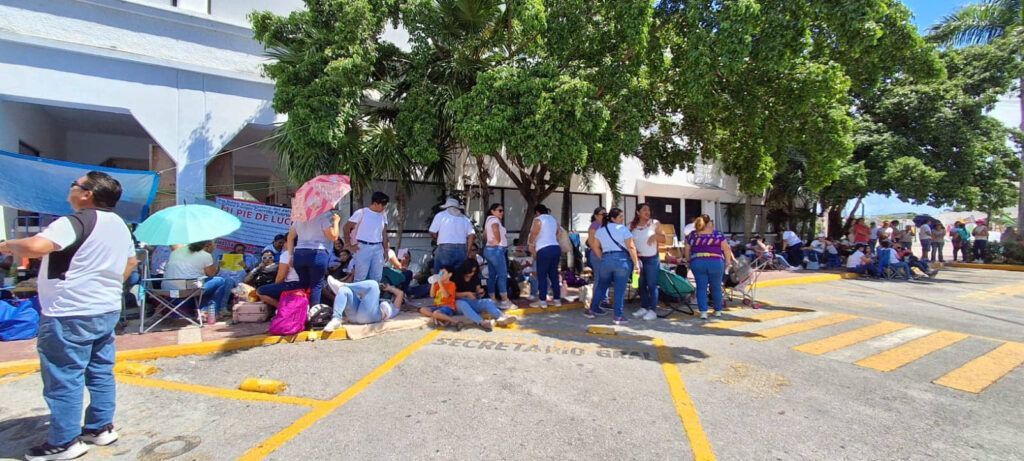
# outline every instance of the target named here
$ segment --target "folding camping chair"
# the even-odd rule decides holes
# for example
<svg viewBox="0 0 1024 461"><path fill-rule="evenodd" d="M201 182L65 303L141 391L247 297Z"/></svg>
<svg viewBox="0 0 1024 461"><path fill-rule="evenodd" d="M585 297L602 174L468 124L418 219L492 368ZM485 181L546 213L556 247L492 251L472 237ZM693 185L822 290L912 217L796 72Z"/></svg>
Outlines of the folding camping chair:
<svg viewBox="0 0 1024 461"><path fill-rule="evenodd" d="M691 285L687 279L671 271L664 269L659 270L658 283L661 298L655 310L656 314L659 318L665 318L677 312L693 315L694 311L692 305L689 301L689 295L695 293L695 288Z"/></svg>
<svg viewBox="0 0 1024 461"><path fill-rule="evenodd" d="M173 315L185 319L194 325L202 327L204 322L204 316L200 310L202 305L203 291L203 284L207 277L203 277L188 279L147 278L141 280L141 288L147 299L152 299L157 306L165 308L166 312L146 328L146 305L145 298L140 306L140 320L139 335L148 332L161 322ZM183 282L186 287L193 287L179 290L167 289L167 282ZM196 314L194 319L185 311L190 307L194 307ZM154 288L154 282L161 282L161 289Z"/></svg>

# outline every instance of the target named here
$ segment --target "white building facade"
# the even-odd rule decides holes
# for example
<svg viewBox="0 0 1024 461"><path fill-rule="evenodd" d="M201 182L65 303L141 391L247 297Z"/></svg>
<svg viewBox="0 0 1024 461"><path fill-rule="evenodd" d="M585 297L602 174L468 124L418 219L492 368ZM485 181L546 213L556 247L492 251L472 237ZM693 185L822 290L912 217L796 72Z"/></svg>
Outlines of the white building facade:
<svg viewBox="0 0 1024 461"><path fill-rule="evenodd" d="M279 168L271 142L259 142L273 135L273 126L284 119L271 108L274 83L261 75L260 67L266 60L263 49L253 38L245 15L255 9L285 14L303 5L299 0L7 0L0 0L0 150L87 164L156 171L161 175L156 208L176 203L194 203L219 194L272 203L285 203L291 190ZM586 230L591 210L598 206L610 207L617 194L630 217L638 202L652 202L657 217L678 227L700 213L711 214L726 232L742 232L724 204L742 202L734 180L710 168L646 178L637 160L624 158L619 195L597 179L589 191L575 183L571 194L573 222L565 227ZM407 226L415 238L437 197L439 185L417 184ZM515 204L523 201L509 180L498 175L490 201L501 201L525 217L527 210L516 210ZM16 232L19 210L4 209L4 239ZM554 210L560 210L564 194L556 193L545 202ZM508 229L519 229L513 221Z"/></svg>

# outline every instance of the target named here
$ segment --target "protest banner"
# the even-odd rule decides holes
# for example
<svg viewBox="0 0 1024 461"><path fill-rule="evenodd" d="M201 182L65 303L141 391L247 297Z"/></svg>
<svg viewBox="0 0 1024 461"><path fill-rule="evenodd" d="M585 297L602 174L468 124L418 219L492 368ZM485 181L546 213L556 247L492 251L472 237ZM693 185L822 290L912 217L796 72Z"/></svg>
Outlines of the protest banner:
<svg viewBox="0 0 1024 461"><path fill-rule="evenodd" d="M292 222L290 216L291 210L287 208L274 206L226 197L216 197L216 204L220 209L237 217L241 220L242 224L238 230L222 238L217 240L217 249L224 252L232 251L234 244L241 243L246 245L246 253L255 254L259 252L266 246L272 243L274 236L278 234L287 234Z"/></svg>

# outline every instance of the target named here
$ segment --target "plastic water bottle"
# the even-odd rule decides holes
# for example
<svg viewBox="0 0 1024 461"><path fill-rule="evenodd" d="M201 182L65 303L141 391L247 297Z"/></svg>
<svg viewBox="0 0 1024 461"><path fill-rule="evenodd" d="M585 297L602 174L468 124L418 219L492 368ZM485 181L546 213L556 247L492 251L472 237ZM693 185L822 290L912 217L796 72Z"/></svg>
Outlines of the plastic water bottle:
<svg viewBox="0 0 1024 461"><path fill-rule="evenodd" d="M216 313L216 309L214 304L209 304L206 308L206 319L205 323L210 324L215 324L217 320Z"/></svg>

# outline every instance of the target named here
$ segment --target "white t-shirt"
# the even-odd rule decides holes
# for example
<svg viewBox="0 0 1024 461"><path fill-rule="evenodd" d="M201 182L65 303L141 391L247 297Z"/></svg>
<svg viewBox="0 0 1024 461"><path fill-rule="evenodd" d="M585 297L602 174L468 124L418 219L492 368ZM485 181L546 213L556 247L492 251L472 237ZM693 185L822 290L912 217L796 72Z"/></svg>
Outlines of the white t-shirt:
<svg viewBox="0 0 1024 461"><path fill-rule="evenodd" d="M795 232L788 230L783 233L783 240L790 246L794 246L794 245L802 243L802 241Z"/></svg>
<svg viewBox="0 0 1024 461"><path fill-rule="evenodd" d="M931 240L931 232L932 230L929 224L926 223L919 228L919 234L923 240Z"/></svg>
<svg viewBox="0 0 1024 461"><path fill-rule="evenodd" d="M352 238L357 241L362 241L372 243L381 243L384 230L388 224L387 216L385 212L375 212L368 208L362 208L353 213L348 222L354 223Z"/></svg>
<svg viewBox="0 0 1024 461"><path fill-rule="evenodd" d="M826 248L826 243L819 239L815 239L817 240L812 241L810 245L813 250L819 253L824 253L824 252Z"/></svg>
<svg viewBox="0 0 1024 461"><path fill-rule="evenodd" d="M837 255L838 253L838 249L835 244L827 244L826 248L829 254L832 254Z"/></svg>
<svg viewBox="0 0 1024 461"><path fill-rule="evenodd" d="M121 310L123 279L128 260L135 256L134 244L127 226L116 213L96 210L96 223L92 232L73 255L64 279L48 279L48 274L50 255L43 256L38 279L38 291L42 315L51 317L96 315ZM69 217L61 217L52 223L38 235L52 242L62 249L75 244L76 236Z"/></svg>
<svg viewBox="0 0 1024 461"><path fill-rule="evenodd" d="M327 250L333 248L333 242L324 234L324 230L330 228L332 213L328 212L320 215L306 222L294 222L293 227L296 232L296 240L295 249Z"/></svg>
<svg viewBox="0 0 1024 461"><path fill-rule="evenodd" d="M507 235L507 231L498 218L494 216L489 216L485 222L485 226L486 246L495 246L491 242L493 235L492 225L497 224L499 228L498 243L496 246L504 247L508 247Z"/></svg>
<svg viewBox="0 0 1024 461"><path fill-rule="evenodd" d="M285 282L298 282L299 278L294 268L291 264L291 256L288 250L282 250L280 257L280 264L288 264L289 266L288 274L286 275Z"/></svg>
<svg viewBox="0 0 1024 461"><path fill-rule="evenodd" d="M851 254L848 258L846 264L846 268L856 268L861 265L861 262L865 256L863 251L858 250Z"/></svg>
<svg viewBox="0 0 1024 461"><path fill-rule="evenodd" d="M535 221L539 221L541 225L537 238L535 242L536 248L538 250L551 246L559 246L557 235L559 227L557 222L554 217L549 214L543 214L535 218ZM606 247L604 251L608 251Z"/></svg>
<svg viewBox="0 0 1024 461"><path fill-rule="evenodd" d="M429 228L429 232L437 234L437 244L467 244L467 237L475 233L472 224L467 217L458 212L455 214L449 211L451 207L436 214Z"/></svg>
<svg viewBox="0 0 1024 461"><path fill-rule="evenodd" d="M695 224L691 222L685 226L684 227L681 240L685 241L685 237L686 237L692 232L695 230Z"/></svg>
<svg viewBox="0 0 1024 461"><path fill-rule="evenodd" d="M886 239L891 239L895 230L891 227L885 227L887 228L882 228L880 232L884 237Z"/></svg>
<svg viewBox="0 0 1024 461"><path fill-rule="evenodd" d="M638 227L632 231L632 235L637 252L639 257L649 257L658 255L658 245L656 241L653 245L647 243L651 236L655 235L657 227L660 223L656 220L652 219L647 226L642 227Z"/></svg>
<svg viewBox="0 0 1024 461"><path fill-rule="evenodd" d="M192 253L187 246L185 246L173 251L165 268L164 279L194 279L206 276L205 269L214 264L214 259L212 255L203 250ZM164 281L161 286L163 290L182 290L186 288L186 282L182 281Z"/></svg>

